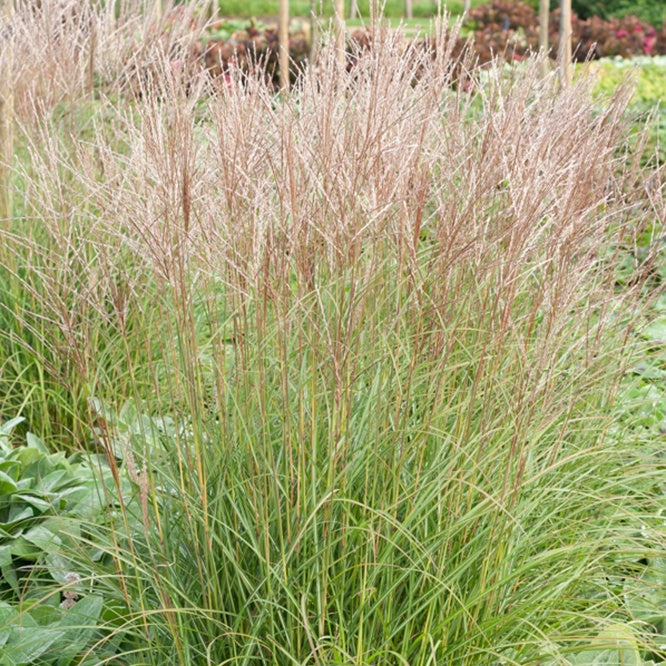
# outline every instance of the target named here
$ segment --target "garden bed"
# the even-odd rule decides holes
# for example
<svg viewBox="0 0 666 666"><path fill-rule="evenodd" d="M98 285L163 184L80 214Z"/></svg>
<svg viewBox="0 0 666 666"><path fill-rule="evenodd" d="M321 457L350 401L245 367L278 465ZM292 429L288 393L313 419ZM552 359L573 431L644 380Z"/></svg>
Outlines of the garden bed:
<svg viewBox="0 0 666 666"><path fill-rule="evenodd" d="M528 3L505 0L495 0L490 4L480 5L471 10L453 50L459 55L468 44L478 63L485 63L498 56L510 60L519 60L538 50L538 15ZM212 24L196 50L213 76L227 76L231 66L245 70L254 63L266 64L275 82L279 81L279 45L276 25L253 21L243 21L226 19ZM629 58L640 56L666 55L666 23L655 27L630 14L620 19L592 17L582 21L574 12L572 20L572 37L575 62L618 56ZM310 21L298 19L292 22L289 44L289 51L293 69L292 80L300 72L311 51L311 36ZM367 46L372 39L372 30L365 28L355 28L348 35L348 48L350 52ZM549 24L549 41L552 59L557 55L559 27L559 9L550 13ZM414 38L426 42L429 37L416 34Z"/></svg>

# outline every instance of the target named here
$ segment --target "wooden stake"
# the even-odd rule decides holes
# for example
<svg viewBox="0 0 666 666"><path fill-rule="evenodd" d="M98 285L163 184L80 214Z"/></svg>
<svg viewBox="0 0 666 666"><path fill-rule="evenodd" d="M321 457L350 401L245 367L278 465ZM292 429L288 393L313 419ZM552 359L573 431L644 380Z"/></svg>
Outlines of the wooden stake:
<svg viewBox="0 0 666 666"><path fill-rule="evenodd" d="M14 11L13 0L0 0L0 35L2 35L0 70L0 227L5 229L9 227L12 216L13 193L12 182L12 165L14 154L14 114L13 75L12 26Z"/></svg>
<svg viewBox="0 0 666 666"><path fill-rule="evenodd" d="M412 19L413 15L412 0L405 0L405 17L408 19Z"/></svg>
<svg viewBox="0 0 666 666"><path fill-rule="evenodd" d="M344 6L344 0L334 0L335 24L336 28L335 32L336 38L336 47L340 64L344 66L345 58L345 29Z"/></svg>
<svg viewBox="0 0 666 666"><path fill-rule="evenodd" d="M571 0L560 0L560 8L561 12L560 19L560 37L559 42L558 57L560 68L560 82L563 87L569 87L571 83L572 38L571 31Z"/></svg>
<svg viewBox="0 0 666 666"><path fill-rule="evenodd" d="M289 11L288 0L280 0L279 5L279 20L278 27L279 49L279 76L281 89L285 91L289 88Z"/></svg>
<svg viewBox="0 0 666 666"><path fill-rule="evenodd" d="M548 40L549 18L549 0L540 0L539 5L539 47L543 54L544 59L542 65L542 74L545 78L548 72L548 60L546 55L549 49Z"/></svg>

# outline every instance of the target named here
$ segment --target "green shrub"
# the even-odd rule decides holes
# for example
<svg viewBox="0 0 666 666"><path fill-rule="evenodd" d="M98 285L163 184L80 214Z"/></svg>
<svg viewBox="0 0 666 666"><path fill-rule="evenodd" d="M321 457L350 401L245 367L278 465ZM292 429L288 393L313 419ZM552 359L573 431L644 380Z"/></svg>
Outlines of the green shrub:
<svg viewBox="0 0 666 666"><path fill-rule="evenodd" d="M658 28L666 21L666 11L661 0L572 0L572 8L581 18L585 19L594 15L604 18L616 17L621 18L627 15L634 15Z"/></svg>
<svg viewBox="0 0 666 666"><path fill-rule="evenodd" d="M595 16L606 18L616 17L621 18L627 15L634 15L658 29L666 20L666 16L663 3L659 0L572 0L572 8L582 20ZM539 0L527 0L534 10L539 10ZM550 11L556 9L559 5L558 0L550 0Z"/></svg>

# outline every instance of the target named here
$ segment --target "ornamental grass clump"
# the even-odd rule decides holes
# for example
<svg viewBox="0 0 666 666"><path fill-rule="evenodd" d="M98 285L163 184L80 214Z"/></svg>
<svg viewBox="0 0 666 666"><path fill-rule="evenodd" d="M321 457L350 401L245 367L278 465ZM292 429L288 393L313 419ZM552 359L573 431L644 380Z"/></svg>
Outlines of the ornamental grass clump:
<svg viewBox="0 0 666 666"><path fill-rule="evenodd" d="M116 482L99 490L108 500L108 515L74 529L78 546L58 554L86 583L86 594L105 600L94 639L82 646L76 664L112 656L126 664L568 664L606 650L663 658L653 623L633 616L628 599L647 599L656 587L643 572L664 547L663 466L642 433L614 424L614 395L634 352L631 330L643 306L637 297L649 276L649 254L619 290L616 267L657 218L664 171L647 174L623 152L627 136L622 117L630 91L621 89L601 107L593 104L587 79L560 91L533 60L507 77L500 66L469 73L465 86L453 83L452 36L440 28L431 50L405 48L397 34L384 34L346 70L328 48L289 93L277 98L261 76L234 74L219 88L202 73L184 81L163 48L146 49L153 75L141 80L141 95L105 97L31 115L19 130L16 218L3 233L0 310L0 413L21 411L48 446L104 452Z"/></svg>

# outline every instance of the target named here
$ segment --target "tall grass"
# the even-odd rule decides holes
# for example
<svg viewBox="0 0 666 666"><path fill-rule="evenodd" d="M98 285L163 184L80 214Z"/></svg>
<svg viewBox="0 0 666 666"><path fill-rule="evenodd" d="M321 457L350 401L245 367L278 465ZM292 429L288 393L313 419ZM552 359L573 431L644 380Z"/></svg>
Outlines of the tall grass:
<svg viewBox="0 0 666 666"><path fill-rule="evenodd" d="M626 90L621 90L601 109L593 105L587 80L561 91L531 62L508 80L498 65L456 86L444 27L428 53L401 45L399 35L384 35L346 71L328 50L288 96L276 97L260 77L234 78L219 89L195 74L185 85L167 55L174 32L150 42L137 27L95 61L96 97L67 77L64 89L34 61L16 73L21 118L16 214L3 230L0 353L2 418L22 412L52 447L105 451L117 478L105 520L78 528L77 546L61 554L107 605L98 640L79 663L100 663L106 645L116 654L108 664L565 664L608 624L646 646L652 643L647 626L631 621L624 596L644 591L639 564L664 548L663 518L658 517L663 462L644 455L638 433L612 428L614 392L632 355L630 332L639 306L640 272L633 288L616 289L616 256L655 220L642 170L624 154ZM133 66L141 95L121 95L131 71L118 55L139 33ZM648 181L663 188L663 170Z"/></svg>

